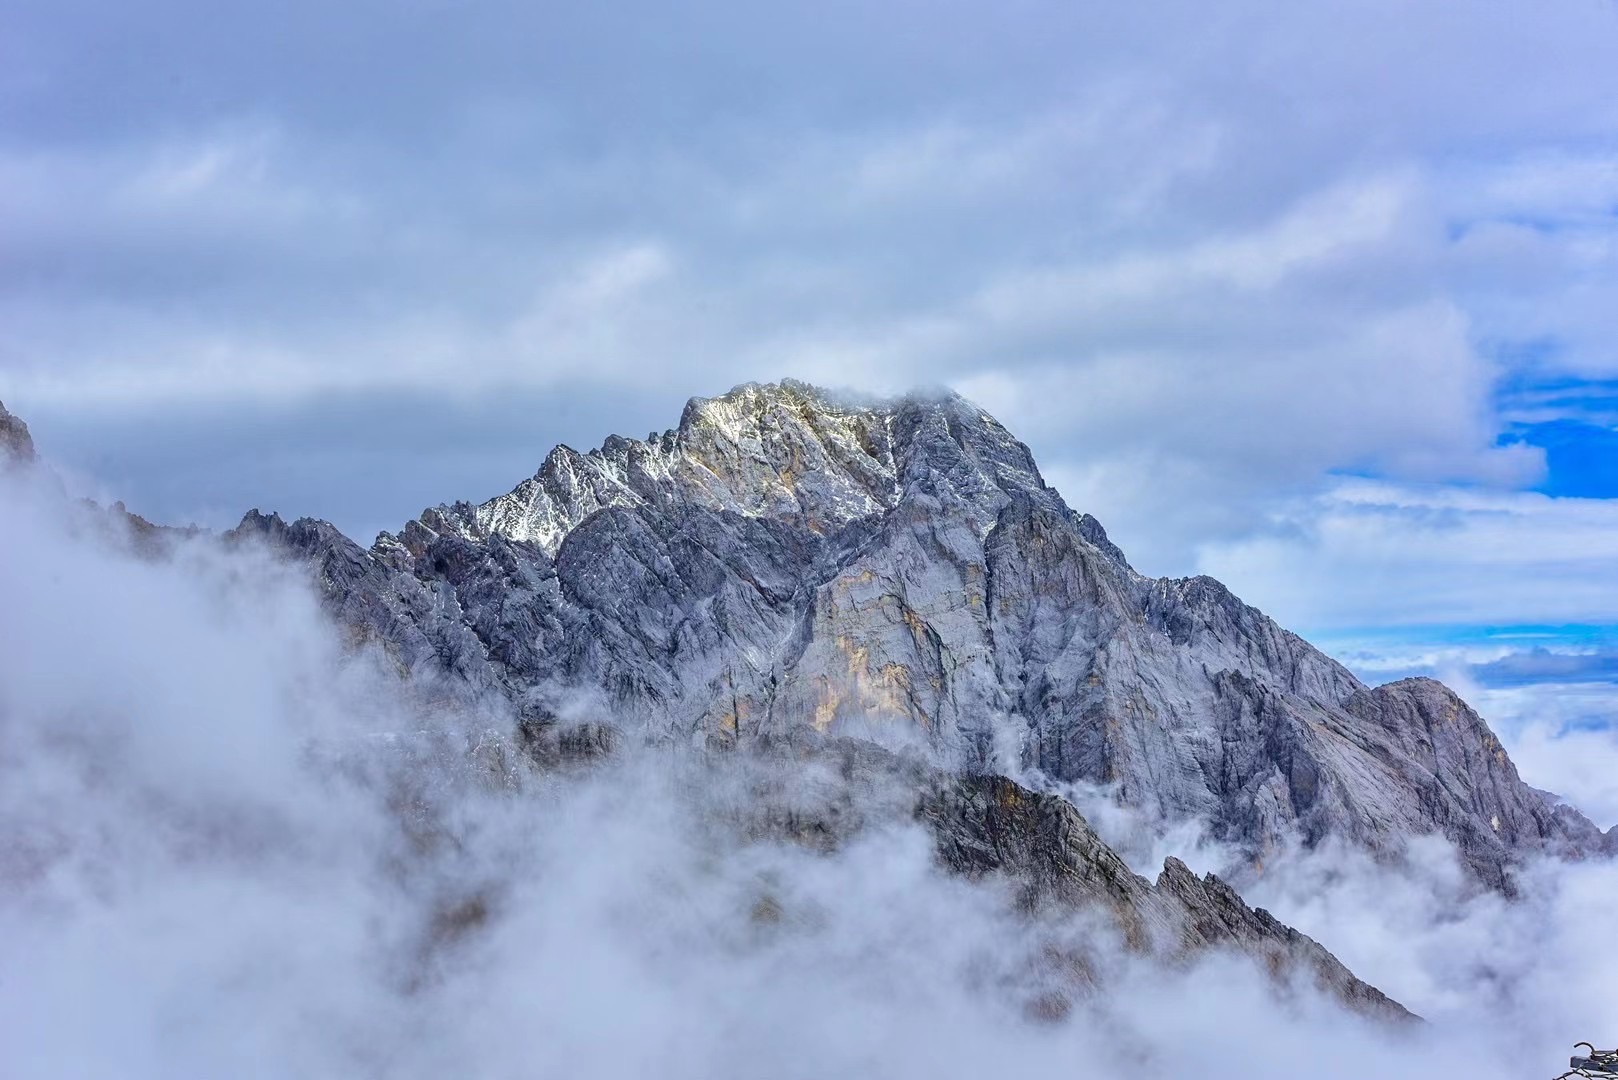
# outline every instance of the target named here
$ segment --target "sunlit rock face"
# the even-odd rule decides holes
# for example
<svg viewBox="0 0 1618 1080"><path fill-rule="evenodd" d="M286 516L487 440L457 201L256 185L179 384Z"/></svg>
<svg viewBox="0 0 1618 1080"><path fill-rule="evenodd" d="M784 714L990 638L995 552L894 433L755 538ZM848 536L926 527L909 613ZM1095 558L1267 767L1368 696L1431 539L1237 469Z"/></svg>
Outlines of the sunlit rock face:
<svg viewBox="0 0 1618 1080"><path fill-rule="evenodd" d="M1027 448L990 416L954 394L862 403L787 381L690 402L676 428L642 441L615 437L585 455L559 446L534 476L489 503L437 506L365 551L325 523L248 514L234 538L264 537L312 563L331 608L363 637L382 642L406 672L442 677L446 691L512 702L528 726L588 708L666 740L729 743L776 739L806 725L831 734L875 726L918 741L970 770L1006 768L1006 750L1052 778L1114 784L1122 800L1168 818L1199 817L1256 860L1296 838L1312 844L1329 837L1392 853L1412 834L1438 831L1455 841L1480 881L1508 889L1510 866L1529 852L1586 853L1611 845L1588 820L1523 783L1485 723L1441 684L1418 679L1375 689L1208 578L1153 579L1135 572L1095 519L1071 510L1043 480Z"/></svg>

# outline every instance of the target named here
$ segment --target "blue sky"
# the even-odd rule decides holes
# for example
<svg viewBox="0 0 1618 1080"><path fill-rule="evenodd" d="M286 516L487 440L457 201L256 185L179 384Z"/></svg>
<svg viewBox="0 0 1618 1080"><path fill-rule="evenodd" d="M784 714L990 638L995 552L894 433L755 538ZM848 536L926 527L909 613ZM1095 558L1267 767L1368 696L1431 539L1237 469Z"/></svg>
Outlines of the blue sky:
<svg viewBox="0 0 1618 1080"><path fill-rule="evenodd" d="M1208 572L1375 677L1422 670L1461 682L1502 728L1552 735L1602 724L1615 710L1613 629L1618 620L1618 9L1608 0L1260 3L830 2L563 5L425 0L223 8L203 1L7 0L0 80L0 395L76 483L160 519L228 526L249 506L326 517L363 539L445 499L490 497L532 472L550 446L668 427L687 397L782 375L879 392L946 383L988 406L1026 440L1069 501L1101 518L1139 567L1155 573Z"/></svg>
<svg viewBox="0 0 1618 1080"><path fill-rule="evenodd" d="M1555 377L1536 382L1532 377L1532 364L1527 372L1516 371L1519 365L1509 364L1498 391L1499 408L1506 425L1499 438L1502 445L1522 444L1540 449L1546 458L1544 476L1533 488L1549 495L1605 499L1618 497L1618 380L1604 378Z"/></svg>

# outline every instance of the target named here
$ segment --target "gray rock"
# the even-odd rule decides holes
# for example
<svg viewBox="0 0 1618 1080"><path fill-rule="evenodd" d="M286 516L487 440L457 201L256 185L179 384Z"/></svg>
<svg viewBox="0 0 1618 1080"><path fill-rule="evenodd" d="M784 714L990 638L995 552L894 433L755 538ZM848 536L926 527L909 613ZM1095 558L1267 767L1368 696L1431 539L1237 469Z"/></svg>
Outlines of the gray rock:
<svg viewBox="0 0 1618 1080"><path fill-rule="evenodd" d="M1052 795L1035 793L1001 776L958 777L939 787L922 803L920 815L932 824L944 865L971 876L996 872L1015 882L1024 904L1033 910L1049 904L1073 910L1100 909L1108 912L1129 946L1177 965L1221 949L1246 955L1279 981L1300 980L1358 1012L1378 1020L1411 1021L1416 1017L1380 991L1357 978L1323 946L1262 910L1249 907L1232 887L1211 874L1199 878L1177 859L1169 858L1154 884L1133 873L1067 801Z"/></svg>
<svg viewBox="0 0 1618 1080"><path fill-rule="evenodd" d="M233 537L259 537L311 563L332 609L362 637L382 642L406 672L439 678L446 691L509 700L525 722L542 723L587 701L658 739L738 744L808 728L823 732L882 729L919 738L969 771L990 770L1008 731L1027 764L1054 778L1113 784L1124 801L1169 818L1200 817L1255 861L1297 838L1314 844L1331 835L1393 856L1413 834L1437 831L1455 841L1478 880L1509 891L1510 867L1532 853L1582 856L1613 843L1574 810L1523 784L1486 725L1450 692L1430 681L1372 688L1209 578L1153 579L1135 572L1095 519L1073 512L1043 480L1027 448L982 410L953 394L859 403L788 381L689 403L677 428L644 441L614 437L586 455L560 446L513 492L480 505L441 505L363 550L325 523L248 515Z"/></svg>

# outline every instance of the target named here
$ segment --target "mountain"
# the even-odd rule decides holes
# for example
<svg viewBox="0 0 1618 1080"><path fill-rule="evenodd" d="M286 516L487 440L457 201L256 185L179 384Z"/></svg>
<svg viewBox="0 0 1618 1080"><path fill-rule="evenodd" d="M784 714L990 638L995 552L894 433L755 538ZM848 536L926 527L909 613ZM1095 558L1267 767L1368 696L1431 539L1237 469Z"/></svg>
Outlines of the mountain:
<svg viewBox="0 0 1618 1080"><path fill-rule="evenodd" d="M1139 876L1100 838L1070 802L978 768L945 768L930 757L839 734L869 713L857 682L828 717L793 720L783 694L770 724L749 722L741 695L760 692L734 679L730 723L658 721L645 683L620 682L618 703L642 706L641 720L673 746L627 745L623 710L605 705L612 686L598 688L596 720L587 703L565 722L546 709L580 690L506 663L457 617L465 581L509 620L565 620L583 673L591 662L641 666L653 679L679 679L679 656L652 665L644 630L611 632L612 618L668 618L653 587L625 571L647 548L617 551L618 532L597 537L595 549L575 547L596 525L622 528L621 495L602 487L596 512L581 511L565 486L549 520L567 523L549 547L476 526L472 508L447 510L479 534L430 535L421 522L363 552L328 524L252 515L225 542L236 546L258 538L311 559L330 607L357 635L381 635L393 657L414 672L376 711L396 726L362 734L314 731L297 753L323 784L375 785L401 848L393 851L387 826L373 836L399 904L424 903L425 938L411 946L403 966L439 964L466 937L490 928L515 885L496 874L447 872L441 864L491 821L479 816L523 793L590 847L589 792L607 792L625 811L678 818L674 834L707 867L732 858L748 893L740 910L761 937L822 918L812 902L751 862L755 844L774 844L832 857L878 831L918 829L932 844L936 867L982 885L1010 914L1017 930L997 944L995 975L980 988L1040 1022L1060 1022L1080 1002L1129 979L1141 957L1170 972L1223 953L1244 957L1286 997L1306 986L1367 1018L1403 1024L1413 1015L1352 973L1321 945L1245 902L1229 885L1170 858L1154 882ZM714 655L814 597L810 586L788 586L787 575L833 581L860 551L877 552L883 534L874 521L905 501L878 473L867 505L821 459L809 458L794 508L735 510L751 465L737 463L737 491L709 487L708 504L683 513L688 491L666 504L686 522L671 527L644 503L627 506L630 527L645 514L655 550L679 556L692 583L668 565L669 589L709 590L687 617ZM43 483L5 485L0 497L44 501L72 544L116 549L192 573L197 530L156 527L123 509L74 500L46 474ZM479 714L454 711L482 692L519 703L524 719L515 729L486 729ZM97 760L115 787L126 749L113 738ZM774 581L780 593L731 619L724 612ZM928 735L970 751L969 729L932 726ZM557 452L541 479L581 473L566 452ZM962 502L942 514L998 514L987 488L974 508ZM705 543L725 550L700 578L693 559ZM553 599L563 590L601 605L583 613ZM811 418L835 426L830 403L809 396ZM5 412L3 429L27 450L26 428ZM841 416L867 428L875 413L856 409ZM984 452L1017 450L996 431ZM901 419L887 444L916 436ZM915 720L895 712L885 720L905 731ZM416 876L433 879L425 896L410 890ZM694 696L700 682L663 683ZM819 865L845 873L852 864L832 858ZM18 451L6 455L26 467L34 455ZM1074 520L1101 544L1097 525ZM634 848L602 857L634 861ZM816 496L821 481L846 485ZM1007 482L1035 482L1025 469ZM181 692L163 707L187 704Z"/></svg>
<svg viewBox="0 0 1618 1080"><path fill-rule="evenodd" d="M918 740L972 774L1022 765L1055 780L1113 784L1120 800L1166 819L1198 818L1257 863L1284 844L1336 839L1393 856L1413 834L1443 833L1481 883L1510 892L1512 867L1530 854L1589 855L1618 843L1554 797L1524 784L1491 730L1451 689L1421 678L1373 688L1210 578L1156 579L1137 573L1094 518L1074 511L1044 482L1028 449L982 409L951 393L883 401L848 399L789 380L689 402L676 428L638 440L614 436L589 454L558 446L533 477L488 503L440 505L364 550L325 522L249 513L230 539L261 540L312 564L330 609L360 637L379 642L406 672L433 679L448 692L509 702L535 739L567 717L596 716L664 740L731 746L770 743L805 728L824 733L877 730Z"/></svg>

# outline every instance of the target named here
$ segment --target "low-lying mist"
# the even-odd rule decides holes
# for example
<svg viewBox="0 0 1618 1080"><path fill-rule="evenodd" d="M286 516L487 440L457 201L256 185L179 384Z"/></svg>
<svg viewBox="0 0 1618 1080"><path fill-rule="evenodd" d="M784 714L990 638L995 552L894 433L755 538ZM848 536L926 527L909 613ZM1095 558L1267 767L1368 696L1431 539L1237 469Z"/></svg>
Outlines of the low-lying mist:
<svg viewBox="0 0 1618 1080"><path fill-rule="evenodd" d="M999 886L951 877L935 864L930 836L901 815L876 821L831 851L727 828L766 768L791 799L813 800L839 779L815 765L629 744L605 761L536 771L523 763L497 709L433 707L374 651L355 650L324 617L302 574L257 552L191 539L161 562L130 555L104 516L16 477L0 480L0 837L0 1074L9 1077L932 1077L1043 1069L1064 1075L1333 1076L1553 1076L1572 1041L1618 1033L1618 1000L1602 977L1618 878L1611 865L1536 866L1518 903L1469 894L1441 844L1402 873L1338 852L1295 853L1270 865L1248 895L1319 939L1359 973L1430 1020L1416 1031L1378 1027L1301 988L1285 996L1247 961L1226 957L1171 971L1126 952L1081 915L1057 927L1020 916ZM1050 934L1086 935L1110 964L1106 989L1054 1020L1025 1008ZM1204 869L1218 859L1190 825L1168 834L1089 793L1083 805L1144 873L1171 852Z"/></svg>
<svg viewBox="0 0 1618 1080"><path fill-rule="evenodd" d="M1604 958L1618 939L1618 866L1608 859L1573 864L1547 858L1527 863L1514 876L1521 895L1513 901L1481 887L1467 874L1454 847L1440 836L1412 837L1405 858L1393 865L1331 840L1311 851L1298 847L1269 855L1256 870L1241 853L1212 839L1208 827L1194 820L1164 821L1121 804L1104 788L1046 784L1069 799L1136 872L1149 875L1171 854L1200 872L1218 872L1240 884L1243 898L1323 943L1357 974L1423 1016L1434 1038L1475 1038L1527 1076L1562 1059L1570 1036L1600 1042L1618 1028L1618 1002Z"/></svg>

